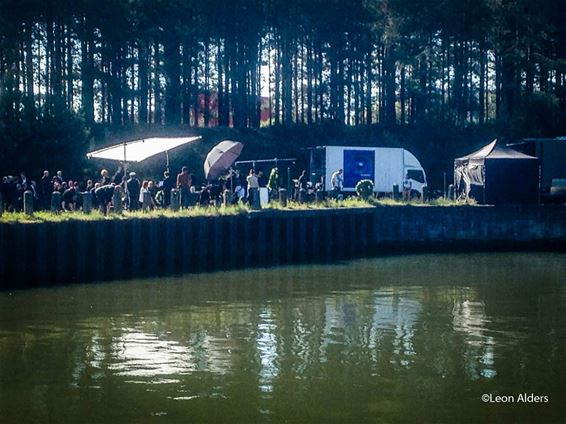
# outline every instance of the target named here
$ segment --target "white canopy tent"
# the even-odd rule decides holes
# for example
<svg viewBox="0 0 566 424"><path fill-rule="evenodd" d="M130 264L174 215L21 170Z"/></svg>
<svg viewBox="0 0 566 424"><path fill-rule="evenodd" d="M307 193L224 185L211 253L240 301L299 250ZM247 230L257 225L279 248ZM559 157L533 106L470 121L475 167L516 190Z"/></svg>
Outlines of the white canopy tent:
<svg viewBox="0 0 566 424"><path fill-rule="evenodd" d="M193 142L201 138L199 135L194 137L187 137L149 138L131 141L126 141L117 145L104 148L87 154L88 159L97 158L126 162L140 162L154 155L165 152L167 156L167 167L169 167L169 162L168 151L175 148L188 143Z"/></svg>

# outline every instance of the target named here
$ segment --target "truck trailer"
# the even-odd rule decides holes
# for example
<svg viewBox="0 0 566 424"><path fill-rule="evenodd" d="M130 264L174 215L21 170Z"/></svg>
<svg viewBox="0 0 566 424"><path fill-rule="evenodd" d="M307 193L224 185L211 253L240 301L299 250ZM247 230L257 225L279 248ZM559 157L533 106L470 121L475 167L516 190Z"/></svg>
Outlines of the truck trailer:
<svg viewBox="0 0 566 424"><path fill-rule="evenodd" d="M343 192L354 192L357 182L367 179L373 181L375 194L389 194L394 192L394 185L401 191L406 176L411 183L411 188L422 196L424 189L427 185L426 175L423 168L417 158L410 152L402 148L329 146L321 146L311 149L310 163L311 181L315 183L322 183L325 191L332 190L331 178L333 173L339 169L343 169Z"/></svg>
<svg viewBox="0 0 566 424"><path fill-rule="evenodd" d="M550 200L557 197L563 200L565 191L561 188L566 180L566 137L557 137L555 138L525 138L506 144L511 148L526 154L537 157L540 162L541 170L540 181L541 197L543 201Z"/></svg>

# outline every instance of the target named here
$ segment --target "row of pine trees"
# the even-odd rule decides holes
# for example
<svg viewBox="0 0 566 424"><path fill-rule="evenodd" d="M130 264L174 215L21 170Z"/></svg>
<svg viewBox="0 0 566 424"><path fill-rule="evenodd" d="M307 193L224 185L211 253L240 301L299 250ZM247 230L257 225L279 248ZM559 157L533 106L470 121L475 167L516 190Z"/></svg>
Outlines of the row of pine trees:
<svg viewBox="0 0 566 424"><path fill-rule="evenodd" d="M87 125L100 123L113 127L134 124L253 127L295 123L313 124L329 120L349 125L380 123L386 125L439 121L465 125L513 119L541 107L556 121L566 109L566 8L561 0L370 0L0 0L0 87L2 120L19 119L24 110L30 115L59 113L60 108L81 114Z"/></svg>

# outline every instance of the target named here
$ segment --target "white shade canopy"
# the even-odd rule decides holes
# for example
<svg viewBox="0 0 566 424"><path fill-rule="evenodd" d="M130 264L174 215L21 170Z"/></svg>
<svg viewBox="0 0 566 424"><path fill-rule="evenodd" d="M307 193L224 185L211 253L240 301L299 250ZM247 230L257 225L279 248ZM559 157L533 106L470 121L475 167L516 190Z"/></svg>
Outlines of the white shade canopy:
<svg viewBox="0 0 566 424"><path fill-rule="evenodd" d="M176 147L201 139L200 135L195 137L149 138L125 142L86 154L88 158L97 158L128 162L139 162L159 153L166 152Z"/></svg>

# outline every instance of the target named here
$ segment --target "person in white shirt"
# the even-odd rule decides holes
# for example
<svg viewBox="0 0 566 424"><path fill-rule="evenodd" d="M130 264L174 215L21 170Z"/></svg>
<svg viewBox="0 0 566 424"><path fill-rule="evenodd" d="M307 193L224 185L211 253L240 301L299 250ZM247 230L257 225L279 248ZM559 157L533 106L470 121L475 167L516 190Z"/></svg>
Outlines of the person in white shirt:
<svg viewBox="0 0 566 424"><path fill-rule="evenodd" d="M254 170L250 168L249 174L246 179L247 182L248 198L249 203L251 204L253 200L252 197L252 189L254 189L258 190L259 188L259 184L258 179Z"/></svg>
<svg viewBox="0 0 566 424"><path fill-rule="evenodd" d="M343 169L339 169L332 174L331 179L332 189L335 191L341 191L343 188L343 181L344 183L343 176Z"/></svg>

